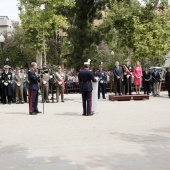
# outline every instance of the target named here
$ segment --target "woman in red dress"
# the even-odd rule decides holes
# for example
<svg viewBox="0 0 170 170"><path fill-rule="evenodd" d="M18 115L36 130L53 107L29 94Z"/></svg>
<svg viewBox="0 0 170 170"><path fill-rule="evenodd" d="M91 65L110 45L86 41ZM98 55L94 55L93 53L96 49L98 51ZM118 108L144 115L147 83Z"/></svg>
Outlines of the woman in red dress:
<svg viewBox="0 0 170 170"><path fill-rule="evenodd" d="M143 77L141 65L139 61L137 61L134 68L134 84L136 88L136 94L139 94L140 93L140 89L142 82L142 75Z"/></svg>

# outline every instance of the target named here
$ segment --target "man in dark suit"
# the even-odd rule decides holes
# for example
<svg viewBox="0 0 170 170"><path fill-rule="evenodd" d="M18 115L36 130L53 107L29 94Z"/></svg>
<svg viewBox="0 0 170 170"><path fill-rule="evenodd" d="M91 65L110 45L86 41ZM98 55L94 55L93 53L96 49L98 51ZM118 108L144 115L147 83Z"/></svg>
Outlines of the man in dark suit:
<svg viewBox="0 0 170 170"><path fill-rule="evenodd" d="M42 113L38 111L38 92L39 88L38 86L38 82L40 78L40 77L35 74L37 67L37 63L33 62L31 63L31 67L29 71L28 72L29 88L29 114L32 115L36 115L38 113Z"/></svg>
<svg viewBox="0 0 170 170"><path fill-rule="evenodd" d="M150 86L151 74L148 68L149 67L145 67L145 71L143 71L143 82L144 90L144 94L150 95L149 94L150 90Z"/></svg>
<svg viewBox="0 0 170 170"><path fill-rule="evenodd" d="M91 81L96 82L96 81L92 72L90 71L89 70L89 64L91 63L85 62L84 65L84 70L81 70L78 76L81 90L82 94L83 108L83 116L91 116L92 114L91 110L92 106L92 85Z"/></svg>
<svg viewBox="0 0 170 170"><path fill-rule="evenodd" d="M121 84L122 80L123 70L121 66L119 66L119 62L117 61L115 62L115 66L113 70L114 78L114 91L116 96L118 92L120 96L121 94Z"/></svg>
<svg viewBox="0 0 170 170"><path fill-rule="evenodd" d="M105 94L106 89L105 86L107 79L107 77L105 73L102 68L102 65L99 65L99 70L96 74L97 78L98 77L100 81L99 80L98 94L98 99L100 99L100 88L101 86L102 94L103 99L106 99Z"/></svg>
<svg viewBox="0 0 170 170"><path fill-rule="evenodd" d="M130 96L132 93L132 75L133 69L131 65L130 66L129 61L127 58L125 61L125 65L123 65L123 70L124 76L123 78L124 82L125 94L126 96L128 92Z"/></svg>
<svg viewBox="0 0 170 170"><path fill-rule="evenodd" d="M158 96L159 95L158 92L158 87L160 80L160 75L156 68L155 68L153 73L152 74L152 78L154 90L154 96Z"/></svg>
<svg viewBox="0 0 170 170"><path fill-rule="evenodd" d="M6 65L5 64L4 69L5 70L2 74L2 89L3 93L2 91L3 98L2 96L3 100L3 104L6 104L6 99L8 99L8 104L11 104L11 98L12 100L11 95L12 95L11 90L12 75L13 74L9 72L9 67L10 66Z"/></svg>
<svg viewBox="0 0 170 170"><path fill-rule="evenodd" d="M168 91L168 95L170 99L170 68L169 66L168 70L165 75L165 81L166 87Z"/></svg>

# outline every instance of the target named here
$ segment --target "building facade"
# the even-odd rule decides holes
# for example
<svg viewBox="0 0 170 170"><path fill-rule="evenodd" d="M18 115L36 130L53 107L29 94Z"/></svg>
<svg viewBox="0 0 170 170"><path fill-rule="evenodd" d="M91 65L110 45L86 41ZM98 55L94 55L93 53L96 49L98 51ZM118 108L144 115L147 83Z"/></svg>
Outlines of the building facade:
<svg viewBox="0 0 170 170"><path fill-rule="evenodd" d="M0 16L0 34L6 31L9 32L11 32L13 30L13 26L12 21L7 17L9 16Z"/></svg>

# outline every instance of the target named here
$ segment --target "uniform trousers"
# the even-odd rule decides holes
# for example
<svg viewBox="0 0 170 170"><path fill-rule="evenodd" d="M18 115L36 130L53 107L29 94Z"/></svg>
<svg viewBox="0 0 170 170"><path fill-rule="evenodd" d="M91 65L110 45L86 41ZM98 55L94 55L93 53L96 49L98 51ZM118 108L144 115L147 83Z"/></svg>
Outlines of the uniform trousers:
<svg viewBox="0 0 170 170"><path fill-rule="evenodd" d="M83 107L83 115L91 115L92 103L92 91L82 91L82 95Z"/></svg>
<svg viewBox="0 0 170 170"><path fill-rule="evenodd" d="M124 82L125 84L124 83L125 87L125 94L127 95L128 92L130 96L132 92L132 85L131 78L129 78L128 77L127 82Z"/></svg>
<svg viewBox="0 0 170 170"><path fill-rule="evenodd" d="M12 89L8 89L8 86L3 86L2 99L3 103L6 104L7 103L6 99L8 98L8 103L11 103L11 99L12 100L10 92L8 92Z"/></svg>
<svg viewBox="0 0 170 170"><path fill-rule="evenodd" d="M102 93L102 97L105 98L105 83L100 83L99 81L98 94L98 99L100 99L100 88L101 86Z"/></svg>
<svg viewBox="0 0 170 170"><path fill-rule="evenodd" d="M56 98L58 102L59 100L59 96L61 92L61 101L64 101L64 85L57 85L56 88Z"/></svg>
<svg viewBox="0 0 170 170"><path fill-rule="evenodd" d="M38 112L38 90L36 90L30 89L29 92L29 111L30 113L34 112Z"/></svg>
<svg viewBox="0 0 170 170"><path fill-rule="evenodd" d="M24 101L23 96L23 86L17 86L16 84L15 88L16 94L16 101L19 102L23 102Z"/></svg>
<svg viewBox="0 0 170 170"><path fill-rule="evenodd" d="M43 99L47 101L49 101L48 94L49 96L49 90L48 92L49 88L50 87L42 85L41 87L42 99L43 102Z"/></svg>

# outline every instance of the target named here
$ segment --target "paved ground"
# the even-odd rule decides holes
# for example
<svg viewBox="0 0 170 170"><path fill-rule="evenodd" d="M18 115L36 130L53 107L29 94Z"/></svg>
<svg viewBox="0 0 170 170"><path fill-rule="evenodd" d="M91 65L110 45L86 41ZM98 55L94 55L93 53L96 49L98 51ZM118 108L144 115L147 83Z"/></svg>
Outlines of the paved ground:
<svg viewBox="0 0 170 170"><path fill-rule="evenodd" d="M45 104L45 115L41 114L34 116L28 115L28 104L20 105L13 104L11 105L0 105L0 170L94 170L170 170L170 99L168 99L166 93L162 93L162 97L153 97L148 101L139 101L113 102L106 100L99 100L98 105L99 113L91 117L85 117L81 116L82 112L82 105L80 95L66 95L66 103L53 103ZM38 104L41 111L42 109L42 104Z"/></svg>

